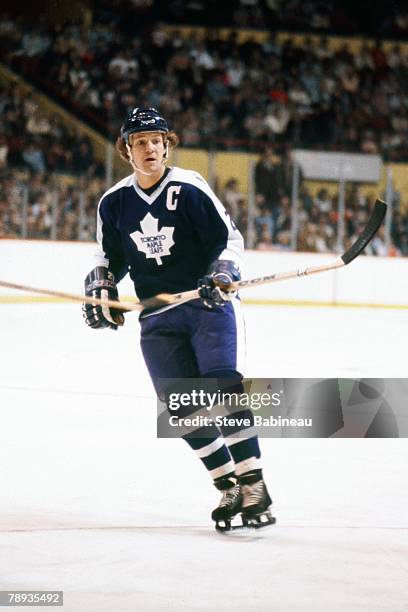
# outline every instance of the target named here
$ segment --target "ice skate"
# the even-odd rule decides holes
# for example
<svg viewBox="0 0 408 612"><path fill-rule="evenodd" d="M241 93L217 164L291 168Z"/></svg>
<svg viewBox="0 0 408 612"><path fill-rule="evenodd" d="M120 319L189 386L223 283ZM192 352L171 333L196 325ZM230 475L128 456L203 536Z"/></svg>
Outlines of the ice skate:
<svg viewBox="0 0 408 612"><path fill-rule="evenodd" d="M235 476L227 476L214 483L217 489L221 491L222 496L218 506L212 512L211 517L216 523L215 528L219 531L228 531L232 529L231 520L234 516L240 512L241 508L242 497L239 484Z"/></svg>
<svg viewBox="0 0 408 612"><path fill-rule="evenodd" d="M242 501L241 507L242 521L243 526L257 528L261 528L275 523L276 519L272 516L270 508L272 501L270 497L265 484L262 478L262 474L260 470L256 470L241 476L239 480L241 485Z"/></svg>

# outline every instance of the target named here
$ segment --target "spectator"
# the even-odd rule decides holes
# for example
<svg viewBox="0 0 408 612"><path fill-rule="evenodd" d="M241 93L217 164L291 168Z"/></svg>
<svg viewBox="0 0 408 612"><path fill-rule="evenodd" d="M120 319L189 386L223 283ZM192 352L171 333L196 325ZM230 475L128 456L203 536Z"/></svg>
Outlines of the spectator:
<svg viewBox="0 0 408 612"><path fill-rule="evenodd" d="M267 111L265 119L265 125L269 132L276 138L285 134L290 120L290 113L287 108L283 103L277 103L279 104L270 105ZM281 137L280 141L283 139Z"/></svg>
<svg viewBox="0 0 408 612"><path fill-rule="evenodd" d="M51 130L51 126L47 118L39 111L38 107L31 109L29 109L25 112L28 116L26 127L27 132L33 136L41 136L49 134Z"/></svg>
<svg viewBox="0 0 408 612"><path fill-rule="evenodd" d="M95 165L93 153L91 145L87 138L79 138L76 143L74 150L72 153L72 169L75 174L93 176L96 172L96 165Z"/></svg>
<svg viewBox="0 0 408 612"><path fill-rule="evenodd" d="M278 212L279 191L279 187L277 179L277 174L276 165L273 160L273 153L271 147L266 147L255 167L254 181L255 185L255 200L257 205L262 212L263 217L270 217L270 223L271 235L273 236L275 230L276 220Z"/></svg>
<svg viewBox="0 0 408 612"><path fill-rule="evenodd" d="M38 141L31 141L28 145L23 151L22 156L24 161L29 167L33 172L44 172L46 167L45 162L44 155L41 147L39 146Z"/></svg>
<svg viewBox="0 0 408 612"><path fill-rule="evenodd" d="M242 220L245 204L245 200L244 195L239 191L238 182L236 178L229 178L226 183L221 195L221 199L228 213L240 230L243 220Z"/></svg>
<svg viewBox="0 0 408 612"><path fill-rule="evenodd" d="M261 222L258 227L258 233L259 233L256 245L257 250L270 250L273 248L273 244L269 224L264 224Z"/></svg>
<svg viewBox="0 0 408 612"><path fill-rule="evenodd" d="M118 51L117 55L111 60L108 66L108 70L109 72L115 80L120 80L129 76L129 72L133 74L133 78L137 78L137 74L139 69L139 65L137 59L134 57L131 49L125 47L124 49Z"/></svg>
<svg viewBox="0 0 408 612"><path fill-rule="evenodd" d="M332 209L332 201L328 193L327 189L320 189L315 200L315 204L319 212L319 214L324 213L329 213Z"/></svg>
<svg viewBox="0 0 408 612"><path fill-rule="evenodd" d="M7 165L8 149L8 145L6 137L2 134L0 134L0 168L5 166Z"/></svg>

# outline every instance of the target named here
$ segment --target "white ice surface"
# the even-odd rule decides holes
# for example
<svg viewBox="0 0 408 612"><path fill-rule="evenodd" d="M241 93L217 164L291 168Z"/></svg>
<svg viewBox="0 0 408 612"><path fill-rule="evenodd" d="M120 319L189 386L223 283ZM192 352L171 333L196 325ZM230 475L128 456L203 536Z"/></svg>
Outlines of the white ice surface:
<svg viewBox="0 0 408 612"><path fill-rule="evenodd" d="M128 315L125 327L118 332L88 330L82 322L78 306L42 304L0 305L1 368L0 373L0 589L64 589L64 610L71 612L198 611L396 611L408 611L408 490L407 486L408 450L407 440L341 439L262 439L266 479L274 500L278 525L250 535L226 537L215 533L208 515L219 498L201 465L181 440L156 440L154 394L139 351L137 315ZM246 307L248 342L248 377L407 377L408 312L403 311L284 307Z"/></svg>

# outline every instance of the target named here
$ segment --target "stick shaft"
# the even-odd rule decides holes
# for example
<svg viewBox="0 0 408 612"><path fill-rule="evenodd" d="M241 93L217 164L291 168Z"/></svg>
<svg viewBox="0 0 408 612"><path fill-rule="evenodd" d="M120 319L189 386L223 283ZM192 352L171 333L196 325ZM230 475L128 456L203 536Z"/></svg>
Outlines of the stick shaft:
<svg viewBox="0 0 408 612"><path fill-rule="evenodd" d="M307 276L318 273L336 269L345 266L344 262L338 257L336 260L330 263L322 265L309 267L265 276L247 280L239 281L232 283L234 289L240 289L267 284L274 282L293 279L298 277Z"/></svg>
<svg viewBox="0 0 408 612"><path fill-rule="evenodd" d="M145 308L142 304L135 302L125 302L109 300L102 300L82 295L63 292L29 286L6 282L7 281L0 281L0 286L7 288L50 296L76 302L105 306L119 310L128 311L141 311Z"/></svg>
<svg viewBox="0 0 408 612"><path fill-rule="evenodd" d="M262 285L269 284L280 281L288 280L340 268L346 264L339 258L328 264L316 266L263 276L251 279L238 281L231 283L228 290L239 290ZM143 302L144 306L148 308L153 308L173 304L178 304L199 298L198 288L194 290L187 291L176 294L160 294Z"/></svg>

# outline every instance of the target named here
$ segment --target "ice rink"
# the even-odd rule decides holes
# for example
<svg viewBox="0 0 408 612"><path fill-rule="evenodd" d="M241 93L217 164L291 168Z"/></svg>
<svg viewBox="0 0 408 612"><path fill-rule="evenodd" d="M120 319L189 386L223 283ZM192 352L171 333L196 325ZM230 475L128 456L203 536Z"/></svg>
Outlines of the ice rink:
<svg viewBox="0 0 408 612"><path fill-rule="evenodd" d="M65 612L239 611L394 612L408 610L408 486L408 445L405 439L263 439L262 444L266 479L275 504L276 525L265 530L232 536L216 534L209 516L219 497L200 463L181 440L156 440L156 407L153 391L139 351L137 314L128 314L125 327L118 332L89 330L82 321L80 306L63 303L0 304L1 369L0 376L1 418L0 439L1 501L0 524L0 590L63 590ZM408 310L266 306L245 306L248 344L247 377L407 377Z"/></svg>

